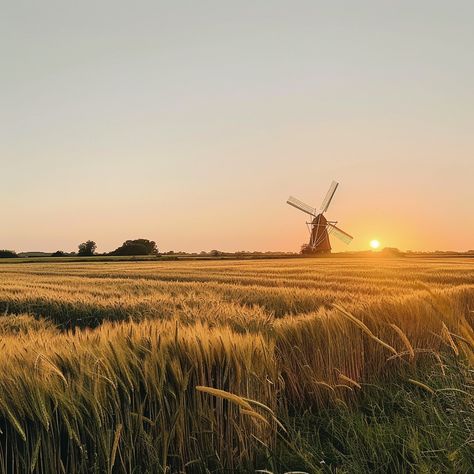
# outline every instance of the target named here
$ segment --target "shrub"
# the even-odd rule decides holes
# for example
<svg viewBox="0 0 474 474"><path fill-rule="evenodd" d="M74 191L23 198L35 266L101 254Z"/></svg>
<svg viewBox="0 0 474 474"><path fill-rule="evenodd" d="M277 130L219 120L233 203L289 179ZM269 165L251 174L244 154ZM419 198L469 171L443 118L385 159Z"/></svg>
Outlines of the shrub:
<svg viewBox="0 0 474 474"><path fill-rule="evenodd" d="M18 256L15 251L9 250L0 250L0 258L17 258Z"/></svg>
<svg viewBox="0 0 474 474"><path fill-rule="evenodd" d="M50 255L53 257L62 257L66 256L66 253L60 250L58 250Z"/></svg>

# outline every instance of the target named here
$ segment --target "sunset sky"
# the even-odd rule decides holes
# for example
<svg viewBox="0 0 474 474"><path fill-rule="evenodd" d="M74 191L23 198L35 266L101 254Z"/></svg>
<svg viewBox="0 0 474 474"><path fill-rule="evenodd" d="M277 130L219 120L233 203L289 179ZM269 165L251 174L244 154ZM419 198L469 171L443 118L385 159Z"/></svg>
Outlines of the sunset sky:
<svg viewBox="0 0 474 474"><path fill-rule="evenodd" d="M127 239L142 237L156 240L161 250L297 250L308 237L304 215L285 203L290 194L318 207L333 179L341 183L327 215L356 238L349 247L336 243L335 250L367 250L371 239L379 239L381 245L416 250L474 250L474 2L470 1L223 1L17 1L3 2L0 20L0 122L0 248L49 251L77 249L77 244L88 239L96 240L100 252L114 249Z"/></svg>

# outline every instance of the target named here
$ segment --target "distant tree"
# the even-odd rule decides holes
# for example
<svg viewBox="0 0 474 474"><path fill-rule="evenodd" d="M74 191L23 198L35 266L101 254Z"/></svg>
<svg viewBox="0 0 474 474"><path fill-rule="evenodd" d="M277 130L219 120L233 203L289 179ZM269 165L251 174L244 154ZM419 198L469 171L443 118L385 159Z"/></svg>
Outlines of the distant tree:
<svg viewBox="0 0 474 474"><path fill-rule="evenodd" d="M18 256L15 251L9 250L0 250L0 258L17 258Z"/></svg>
<svg viewBox="0 0 474 474"><path fill-rule="evenodd" d="M402 253L398 248L386 247L381 250L380 254L391 257L397 257L402 256Z"/></svg>
<svg viewBox="0 0 474 474"><path fill-rule="evenodd" d="M158 255L158 249L156 243L147 239L137 239L135 240L128 240L123 243L121 247L117 248L115 251L111 252L111 255L123 256L140 255Z"/></svg>
<svg viewBox="0 0 474 474"><path fill-rule="evenodd" d="M52 256L50 257L62 257L66 256L66 253L60 250L58 250L50 255Z"/></svg>
<svg viewBox="0 0 474 474"><path fill-rule="evenodd" d="M222 252L217 250L211 250L209 253L210 256L215 257L222 255Z"/></svg>
<svg viewBox="0 0 474 474"><path fill-rule="evenodd" d="M81 244L77 247L79 248L78 255L81 256L90 256L94 255L95 252L97 247L96 243L93 241L89 240Z"/></svg>

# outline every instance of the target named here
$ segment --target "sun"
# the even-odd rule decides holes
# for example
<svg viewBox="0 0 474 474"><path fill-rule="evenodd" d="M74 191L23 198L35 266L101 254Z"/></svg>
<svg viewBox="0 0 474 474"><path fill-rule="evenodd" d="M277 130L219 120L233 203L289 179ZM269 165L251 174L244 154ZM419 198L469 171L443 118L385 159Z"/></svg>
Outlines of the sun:
<svg viewBox="0 0 474 474"><path fill-rule="evenodd" d="M374 239L370 241L370 247L373 249L378 249L380 247L380 243L379 241Z"/></svg>

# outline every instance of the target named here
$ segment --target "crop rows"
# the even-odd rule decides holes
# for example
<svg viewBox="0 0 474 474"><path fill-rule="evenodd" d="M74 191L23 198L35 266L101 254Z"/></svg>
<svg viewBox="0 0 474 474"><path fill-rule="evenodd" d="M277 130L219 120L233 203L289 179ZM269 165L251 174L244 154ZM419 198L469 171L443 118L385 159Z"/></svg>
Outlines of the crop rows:
<svg viewBox="0 0 474 474"><path fill-rule="evenodd" d="M356 406L366 384L380 383L388 377L410 377L423 366L445 373L446 356L473 362L474 326L474 266L471 260L371 259L296 259L259 261L47 263L0 265L0 333L2 350L0 360L0 470L6 472L199 472L247 469L265 463L280 437L288 436L279 422L291 413L340 405Z"/></svg>

